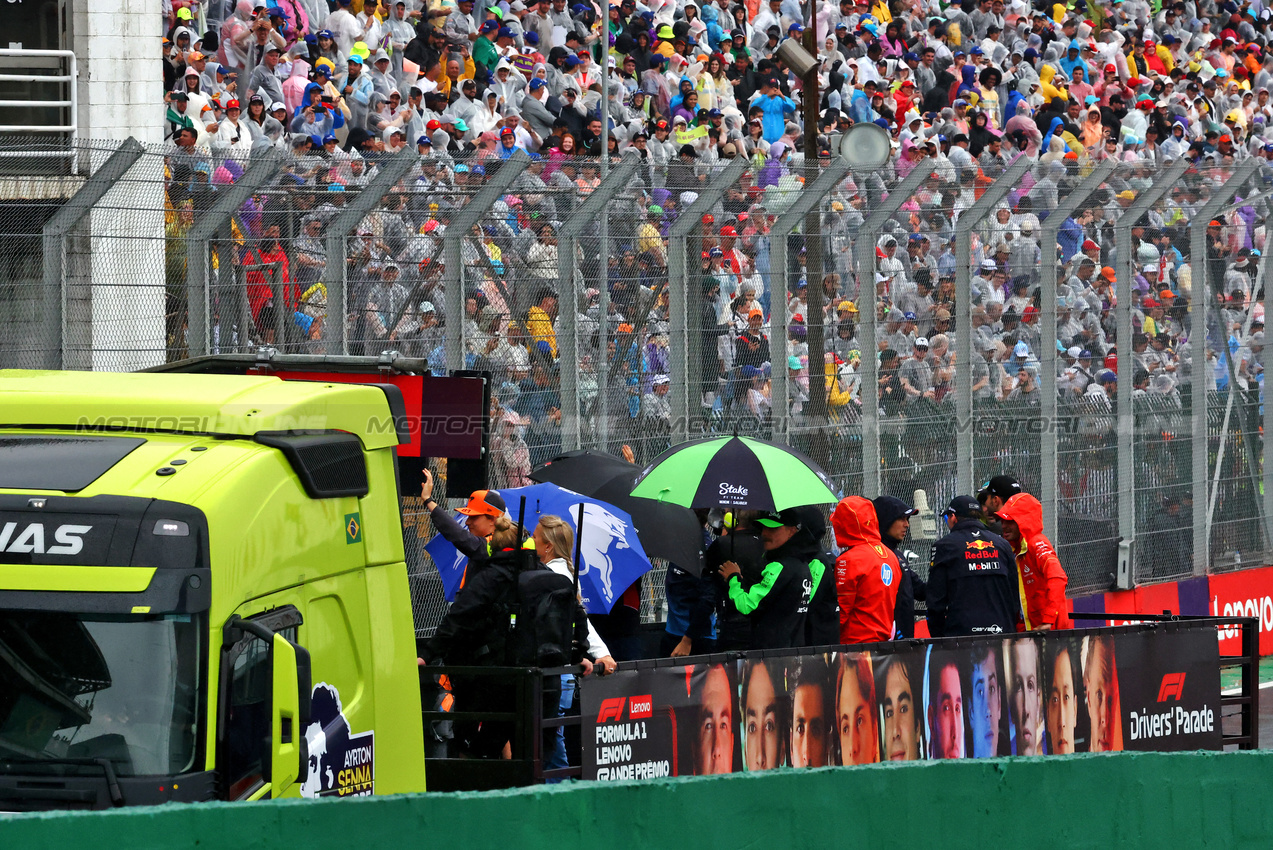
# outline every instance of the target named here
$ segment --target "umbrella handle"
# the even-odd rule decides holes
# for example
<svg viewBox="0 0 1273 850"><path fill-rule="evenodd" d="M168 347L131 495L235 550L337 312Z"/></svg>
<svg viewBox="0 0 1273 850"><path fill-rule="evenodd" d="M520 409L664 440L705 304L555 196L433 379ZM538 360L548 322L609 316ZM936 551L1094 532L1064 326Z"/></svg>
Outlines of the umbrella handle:
<svg viewBox="0 0 1273 850"><path fill-rule="evenodd" d="M582 540L582 533L584 521L584 503L582 500L578 507L578 513L575 538L574 569L574 589L577 599L579 595L579 574L581 566Z"/></svg>

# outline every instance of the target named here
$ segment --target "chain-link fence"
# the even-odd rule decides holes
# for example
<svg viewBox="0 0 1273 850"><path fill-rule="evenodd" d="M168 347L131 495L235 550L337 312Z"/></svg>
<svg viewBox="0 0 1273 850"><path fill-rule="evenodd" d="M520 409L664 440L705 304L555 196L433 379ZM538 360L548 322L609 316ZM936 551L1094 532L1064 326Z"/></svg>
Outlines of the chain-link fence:
<svg viewBox="0 0 1273 850"><path fill-rule="evenodd" d="M922 575L948 499L1005 472L1042 500L1044 526L1058 547L1074 593L1266 562L1271 513L1263 463L1263 320L1270 168L1265 159L1199 164L1075 160L1053 153L1013 162L910 151L868 175L826 158L810 169L789 156L703 160L657 140L612 161L483 150L422 156L410 150L218 158L197 149L147 148L133 142L40 147L9 143L30 154L28 176L0 181L0 227L8 246L0 310L0 364L8 367L130 369L185 357L271 346L285 352L377 355L389 349L428 359L435 370L488 370L492 379L491 484L526 485L531 468L567 449L603 449L643 465L669 446L704 433L746 433L789 442L819 462L844 494L895 495L924 509L907 542ZM425 625L444 611L438 578L421 546L433 533L421 506L408 499L405 515L414 594ZM661 568L644 579L642 616L658 620L663 606Z"/></svg>

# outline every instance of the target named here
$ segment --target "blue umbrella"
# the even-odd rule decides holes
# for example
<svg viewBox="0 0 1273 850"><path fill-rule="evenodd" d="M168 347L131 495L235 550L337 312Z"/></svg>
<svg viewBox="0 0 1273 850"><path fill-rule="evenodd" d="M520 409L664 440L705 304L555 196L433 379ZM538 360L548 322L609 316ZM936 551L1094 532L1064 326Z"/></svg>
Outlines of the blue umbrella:
<svg viewBox="0 0 1273 850"><path fill-rule="evenodd" d="M526 487L499 490L515 520L521 497L526 497L526 511L522 521L527 532L533 530L540 516L550 514L563 517L577 534L578 505L584 504L584 527L581 540L581 568L579 572L579 587L585 610L591 614L609 614L619 594L652 568L630 516L614 506L552 484L544 483ZM439 568L446 600L452 601L459 588L466 562L465 556L439 534L424 547Z"/></svg>

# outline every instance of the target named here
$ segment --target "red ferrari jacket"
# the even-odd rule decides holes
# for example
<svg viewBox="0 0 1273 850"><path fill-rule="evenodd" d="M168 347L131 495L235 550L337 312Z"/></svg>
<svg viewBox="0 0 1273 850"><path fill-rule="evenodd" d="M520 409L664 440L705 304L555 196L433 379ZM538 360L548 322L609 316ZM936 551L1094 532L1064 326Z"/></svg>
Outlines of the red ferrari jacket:
<svg viewBox="0 0 1273 850"><path fill-rule="evenodd" d="M1073 628L1067 612L1066 591L1068 580L1053 546L1042 532L1042 506L1036 498L1026 493L1018 493L1010 498L997 514L1001 519L1016 522L1022 533L1022 551L1017 553L1017 562L1029 628L1035 628L1048 623L1055 629Z"/></svg>
<svg viewBox="0 0 1273 850"><path fill-rule="evenodd" d="M874 505L862 496L851 496L841 501L832 513L831 522L837 543L844 551L836 561L836 587L840 613L840 640L842 644L870 643L890 640L894 631L894 613L901 572L898 559L890 549L882 544Z"/></svg>

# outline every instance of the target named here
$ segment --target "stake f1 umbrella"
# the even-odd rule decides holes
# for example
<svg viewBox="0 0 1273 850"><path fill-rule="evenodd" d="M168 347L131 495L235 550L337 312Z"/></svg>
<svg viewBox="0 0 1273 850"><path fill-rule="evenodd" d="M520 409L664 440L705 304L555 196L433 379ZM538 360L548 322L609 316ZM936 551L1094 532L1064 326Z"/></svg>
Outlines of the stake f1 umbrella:
<svg viewBox="0 0 1273 850"><path fill-rule="evenodd" d="M527 532L532 531L541 515L554 514L565 520L577 534L578 506L584 504L584 528L580 539L582 548L579 575L579 588L586 612L593 614L609 614L619 595L652 567L647 557L629 515L613 506L552 484L539 484L526 487L499 490L515 520L521 497L526 497L526 511L522 521ZM445 597L451 602L458 590L466 558L449 542L439 534L424 547L437 565L442 577Z"/></svg>
<svg viewBox="0 0 1273 850"><path fill-rule="evenodd" d="M641 473L632 491L633 496L691 507L777 511L792 507L835 502L837 498L824 472L810 459L790 447L748 437L721 436L680 444L661 454Z"/></svg>
<svg viewBox="0 0 1273 850"><path fill-rule="evenodd" d="M610 504L629 514L647 555L665 558L678 567L694 575L700 575L702 568L702 529L692 511L678 505L631 497L630 493L634 480L641 470L638 466L609 453L587 450L566 452L534 470L529 475L535 481L552 483Z"/></svg>

